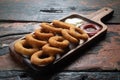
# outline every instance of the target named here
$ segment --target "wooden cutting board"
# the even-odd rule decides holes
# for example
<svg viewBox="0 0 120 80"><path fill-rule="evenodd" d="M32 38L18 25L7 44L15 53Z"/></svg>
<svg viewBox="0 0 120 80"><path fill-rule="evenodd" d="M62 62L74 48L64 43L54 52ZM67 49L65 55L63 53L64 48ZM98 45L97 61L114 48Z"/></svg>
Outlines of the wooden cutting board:
<svg viewBox="0 0 120 80"><path fill-rule="evenodd" d="M64 21L67 19L72 18L79 18L83 20L85 22L94 24L100 27L101 29L100 31L95 34L95 35L91 37L85 42L81 45L79 45L72 49L67 52L58 59L56 60L51 64L43 67L39 67L32 64L31 63L29 59L20 54L15 52L14 47L15 40L14 42L10 44L9 49L10 49L10 53L12 56L13 57L17 60L23 64L24 64L30 68L35 71L39 71L46 70L56 67L57 69L58 65L64 64L65 62L66 61L73 58L71 57L74 56L81 55L79 54L80 50L81 52L87 48L89 48L90 44L91 46L93 42L94 43L95 40L97 40L106 33L107 29L107 27L103 22L102 24L101 20L106 19L110 17L111 17L111 16L113 12L114 11L110 8L105 8L107 7L103 8L89 15L84 16L86 15L74 14L72 14L62 18L62 19L59 20ZM22 39L25 37L21 38Z"/></svg>

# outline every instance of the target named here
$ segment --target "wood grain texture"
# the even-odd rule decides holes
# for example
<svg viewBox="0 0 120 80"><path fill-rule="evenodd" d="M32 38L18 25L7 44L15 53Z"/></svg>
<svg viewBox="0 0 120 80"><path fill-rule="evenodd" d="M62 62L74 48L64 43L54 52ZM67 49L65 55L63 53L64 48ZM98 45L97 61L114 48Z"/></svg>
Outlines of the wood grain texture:
<svg viewBox="0 0 120 80"><path fill-rule="evenodd" d="M0 71L0 80L119 80L120 78L120 72L77 72L79 71L75 72L77 71L72 72L74 71L64 72L57 73L54 75L48 74L50 75L46 74L48 75L44 75L40 76L42 75L37 75L37 77L36 77L32 75L35 75L35 73L28 71L20 70L22 71L18 70L3 70L5 71ZM26 73L27 72L29 73Z"/></svg>
<svg viewBox="0 0 120 80"><path fill-rule="evenodd" d="M108 72L63 72L63 73L60 73L52 78L51 80L117 80L118 79L119 80L120 79L119 72L109 74ZM114 77L112 75L115 75ZM116 75L115 74L116 74Z"/></svg>
<svg viewBox="0 0 120 80"><path fill-rule="evenodd" d="M73 60L72 62L68 62L68 67L66 66L65 70L91 70L89 69L98 70L100 69L105 70L120 70L120 57L119 59L120 53L120 35L120 25L108 25L108 30L106 35L107 36L97 42L89 48L83 53L80 52L80 56L79 54L78 57L73 58ZM8 46L4 46L4 44L10 45L9 44L17 39L21 38L23 35L24 37L27 31L28 33L33 31L35 30L33 29L39 28L39 23L8 23L1 23L0 30L1 35L0 40L1 44L0 53L1 56L0 57L9 62L10 59L6 59L6 57L2 57L8 54L9 52ZM0 68L1 69L11 69L11 70L18 67L19 66L16 66L5 68L1 65ZM19 33L19 35L15 35L18 33ZM7 26L10 25L11 25L11 27ZM7 36L2 36L2 35L6 35ZM1 64L2 64L4 65L2 61ZM13 34L13 33L16 33L14 35ZM24 32L25 34L22 33ZM12 64L10 65L12 66ZM3 29L5 30L2 30Z"/></svg>
<svg viewBox="0 0 120 80"><path fill-rule="evenodd" d="M120 17L120 1L118 0L100 0L102 1L96 0L89 0L91 1L87 0L56 0L58 1L52 0L34 0L36 1L31 0L27 1L21 0L1 0L0 3L0 21L41 21L39 22L44 21L49 21L49 22L54 19L58 19L62 17L72 13L89 14L98 10L104 7L108 7L113 8L115 12L114 11L114 15L112 19L106 22L107 23L120 23L119 19Z"/></svg>
<svg viewBox="0 0 120 80"><path fill-rule="evenodd" d="M81 56L75 61L65 69L72 70L81 70L92 69L97 70L95 69L100 70L98 69L106 70L120 70L120 60L119 55L120 57L120 31L119 33L120 28L119 25L108 25L108 31L105 38L99 42L95 43L97 44L90 45L94 47L91 47L91 48L87 50L85 54L83 53L84 55ZM94 46L92 45L96 45Z"/></svg>
<svg viewBox="0 0 120 80"><path fill-rule="evenodd" d="M120 23L120 1L118 0L33 0L4 0L0 0L0 80L51 80L119 80L120 78L120 72L119 74L120 68L120 57L119 59L120 53L120 24L115 24L109 25L109 23ZM35 29L38 28L39 22L45 21L50 22L54 19L58 19L72 13L78 13L86 15L88 15L104 7L109 7L113 9L114 9L114 14L112 18L103 22L108 24L108 31L106 37L100 41L96 42L96 45L91 45L91 48L88 49L81 55L74 57L72 61L68 62L67 66L64 66L63 72L57 73L55 73L55 75L48 74L46 75L42 75L42 76L31 71L24 67L20 64L16 64L19 62L15 62L13 61L9 54L9 50L8 45L12 42L22 37L26 34L31 32ZM98 69L109 70L106 72L94 72L98 70ZM91 69L95 71L93 72L84 72L86 70L91 70ZM114 70L119 72L107 72L110 71ZM83 72L81 72L82 69Z"/></svg>

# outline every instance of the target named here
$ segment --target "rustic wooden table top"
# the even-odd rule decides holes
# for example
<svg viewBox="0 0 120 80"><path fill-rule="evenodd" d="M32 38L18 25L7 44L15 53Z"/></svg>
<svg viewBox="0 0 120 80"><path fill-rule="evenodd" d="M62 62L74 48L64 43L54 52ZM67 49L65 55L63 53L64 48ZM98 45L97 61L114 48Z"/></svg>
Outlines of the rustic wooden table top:
<svg viewBox="0 0 120 80"><path fill-rule="evenodd" d="M120 5L120 1L118 0L34 0L36 1L30 0L29 1L23 0L1 0L0 3L0 80L42 80L40 79L49 80L119 80L120 78L120 56ZM30 70L26 67L24 65L18 64L18 62L14 60L13 59L9 54L9 49L8 45L12 42L22 37L26 34L31 32L38 27L39 23L45 21L50 22L55 19L59 19L69 14L76 13L87 15L88 15L104 7L109 7L113 9L114 10L114 14L113 15L109 20L105 20L104 23L108 26L108 30L106 36L99 41L97 41L95 45L88 49L81 55L75 58L61 69L53 74L52 73L44 74L40 74L36 72L34 72Z"/></svg>

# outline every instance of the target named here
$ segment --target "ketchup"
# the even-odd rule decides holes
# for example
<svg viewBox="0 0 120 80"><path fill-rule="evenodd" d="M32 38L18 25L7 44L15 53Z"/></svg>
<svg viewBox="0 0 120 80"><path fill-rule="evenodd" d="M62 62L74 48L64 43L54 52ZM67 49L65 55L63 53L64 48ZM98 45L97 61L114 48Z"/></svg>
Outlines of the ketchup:
<svg viewBox="0 0 120 80"><path fill-rule="evenodd" d="M94 24L89 24L91 23L83 25L81 27L82 31L83 30L91 37L101 30L102 29L98 26Z"/></svg>

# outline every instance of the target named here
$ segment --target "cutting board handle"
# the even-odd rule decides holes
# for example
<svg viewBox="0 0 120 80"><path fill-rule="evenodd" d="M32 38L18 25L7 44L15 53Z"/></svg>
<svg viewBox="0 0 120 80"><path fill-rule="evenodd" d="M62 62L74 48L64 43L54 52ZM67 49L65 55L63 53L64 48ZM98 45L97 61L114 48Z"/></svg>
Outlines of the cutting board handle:
<svg viewBox="0 0 120 80"><path fill-rule="evenodd" d="M101 19L113 13L113 9L106 7L103 8L93 13L88 16L87 17L92 20L97 21L101 21Z"/></svg>

